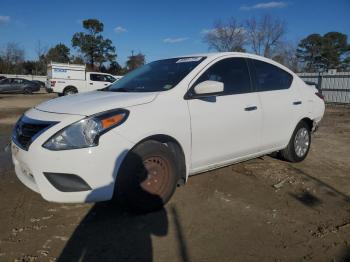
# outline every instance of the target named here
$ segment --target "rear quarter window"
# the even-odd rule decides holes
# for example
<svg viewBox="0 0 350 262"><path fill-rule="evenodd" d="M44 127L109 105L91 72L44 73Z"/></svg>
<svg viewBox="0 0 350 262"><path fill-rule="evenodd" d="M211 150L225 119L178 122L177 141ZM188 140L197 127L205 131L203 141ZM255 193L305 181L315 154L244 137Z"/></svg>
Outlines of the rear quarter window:
<svg viewBox="0 0 350 262"><path fill-rule="evenodd" d="M258 91L263 91L282 90L290 88L293 80L293 76L289 73L282 69L274 65L261 61L257 60L253 60L252 63L254 68L255 74L255 84Z"/></svg>
<svg viewBox="0 0 350 262"><path fill-rule="evenodd" d="M107 81L105 75L99 74L90 74L90 80L93 81L98 81L105 82Z"/></svg>

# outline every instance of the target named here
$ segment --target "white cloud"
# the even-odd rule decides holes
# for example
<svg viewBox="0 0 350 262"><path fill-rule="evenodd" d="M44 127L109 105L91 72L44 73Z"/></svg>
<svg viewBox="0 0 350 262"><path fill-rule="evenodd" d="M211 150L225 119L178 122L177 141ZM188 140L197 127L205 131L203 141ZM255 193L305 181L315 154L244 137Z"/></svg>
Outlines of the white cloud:
<svg viewBox="0 0 350 262"><path fill-rule="evenodd" d="M200 33L204 35L209 34L215 33L217 31L214 29L202 29Z"/></svg>
<svg viewBox="0 0 350 262"><path fill-rule="evenodd" d="M177 38L167 38L163 39L163 42L166 43L171 43L169 44L175 43L179 43L187 40L189 38L185 37L181 37Z"/></svg>
<svg viewBox="0 0 350 262"><path fill-rule="evenodd" d="M9 22L10 20L10 16L4 16L0 15L0 24L4 24Z"/></svg>
<svg viewBox="0 0 350 262"><path fill-rule="evenodd" d="M287 6L287 3L285 2L280 1L280 2L273 1L271 2L257 3L257 4L250 6L242 6L241 5L240 10L244 10L261 9L268 9L279 8L283 8Z"/></svg>
<svg viewBox="0 0 350 262"><path fill-rule="evenodd" d="M127 32L127 29L121 26L118 26L114 28L114 31L117 33L122 33Z"/></svg>
<svg viewBox="0 0 350 262"><path fill-rule="evenodd" d="M239 27L232 29L234 28L226 27L222 27L221 30L225 30L227 34L236 34L240 33L245 34L246 32L246 31L243 27ZM217 35L218 33L218 29L214 28L210 29L202 29L200 33L200 34L205 35L211 34L212 35ZM233 33L232 31L233 29Z"/></svg>

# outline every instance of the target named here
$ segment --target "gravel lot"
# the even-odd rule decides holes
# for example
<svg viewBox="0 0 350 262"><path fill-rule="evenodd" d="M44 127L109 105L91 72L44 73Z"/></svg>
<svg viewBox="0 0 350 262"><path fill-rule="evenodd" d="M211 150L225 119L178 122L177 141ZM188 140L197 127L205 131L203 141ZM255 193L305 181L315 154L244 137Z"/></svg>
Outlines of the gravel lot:
<svg viewBox="0 0 350 262"><path fill-rule="evenodd" d="M314 134L310 154L303 163L292 164L267 156L192 177L185 186L178 188L170 203L161 211L146 215L134 215L126 213L109 203L89 204L57 204L47 202L19 182L14 173L9 153L2 150L8 142L13 124L23 111L39 102L55 97L53 94L26 95L0 95L0 261L204 261L350 261L350 107L342 106L328 106L326 115L318 132Z"/></svg>

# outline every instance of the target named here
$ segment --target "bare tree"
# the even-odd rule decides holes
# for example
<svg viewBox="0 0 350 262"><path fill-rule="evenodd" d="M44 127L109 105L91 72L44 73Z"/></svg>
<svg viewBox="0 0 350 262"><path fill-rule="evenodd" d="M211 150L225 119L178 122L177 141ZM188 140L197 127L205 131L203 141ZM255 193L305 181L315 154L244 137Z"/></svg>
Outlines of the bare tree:
<svg viewBox="0 0 350 262"><path fill-rule="evenodd" d="M35 48L35 51L37 55L37 59L39 60L44 56L46 55L48 47L47 46L43 46L40 40L38 40Z"/></svg>
<svg viewBox="0 0 350 262"><path fill-rule="evenodd" d="M2 51L1 54L2 66L1 70L5 73L18 73L21 69L20 67L24 60L24 51L23 49L19 47L17 43L7 43L5 47Z"/></svg>
<svg viewBox="0 0 350 262"><path fill-rule="evenodd" d="M251 18L247 20L245 26L248 44L249 44L254 53L267 57L271 58L273 55L274 49L279 45L286 30L286 26L284 21L279 19L274 19L269 15L264 15L258 20L255 18Z"/></svg>
<svg viewBox="0 0 350 262"><path fill-rule="evenodd" d="M38 40L35 49L35 51L37 55L37 61L35 64L35 72L31 72L33 73L37 74L36 75L45 73L46 72L46 68L47 62L46 60L47 46L43 46L40 40Z"/></svg>
<svg viewBox="0 0 350 262"><path fill-rule="evenodd" d="M280 42L276 47L272 59L282 64L292 70L292 71L296 72L300 71L300 66L297 55L296 50L296 44L295 44L291 42L287 42L283 41L285 42Z"/></svg>
<svg viewBox="0 0 350 262"><path fill-rule="evenodd" d="M226 23L222 23L224 22L219 21L214 24L214 28L210 30L207 30L204 32L203 41L208 44L210 49L213 49L220 52L229 51L237 51L244 52L244 46L246 39L245 34L245 30L242 24L238 23L233 17Z"/></svg>
<svg viewBox="0 0 350 262"><path fill-rule="evenodd" d="M145 55L140 52L139 53L135 55L133 51L132 52L131 56L129 56L127 61L126 62L126 67L128 71L131 71L145 64Z"/></svg>

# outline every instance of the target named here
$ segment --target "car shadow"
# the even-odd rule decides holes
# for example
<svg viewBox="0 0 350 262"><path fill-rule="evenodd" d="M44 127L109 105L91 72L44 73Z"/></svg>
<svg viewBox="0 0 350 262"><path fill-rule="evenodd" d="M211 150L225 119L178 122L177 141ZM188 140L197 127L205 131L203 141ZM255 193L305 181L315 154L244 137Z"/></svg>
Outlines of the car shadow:
<svg viewBox="0 0 350 262"><path fill-rule="evenodd" d="M344 201L348 203L350 203L350 196L342 192L336 188L321 180L309 174L296 166L281 158L280 154L276 152L273 153L269 154L270 157L278 160L281 161L288 163L288 168L292 171L301 176L308 181L312 181L318 188L325 188L329 191L328 192L327 194L331 196L338 197ZM299 200L303 203L310 206L314 206L320 204L321 202L320 200L306 194L305 196L291 195L295 198Z"/></svg>
<svg viewBox="0 0 350 262"><path fill-rule="evenodd" d="M323 203L322 202L319 198L318 198L309 192L302 192L304 193L297 194L293 193L289 193L290 197L291 196L302 203L303 204L310 207L315 207Z"/></svg>
<svg viewBox="0 0 350 262"><path fill-rule="evenodd" d="M151 235L164 236L168 234L168 222L167 213L164 208L155 212L144 214L140 214L129 212L119 204L114 201L96 203L89 212L83 219L73 233L57 260L61 262L74 261L153 261L153 252ZM147 172L139 156L133 155L133 165L141 165L145 172L141 172L142 176L139 180L139 185L136 190L140 193L142 191L142 196L155 201L162 201L159 197L143 190L140 184L147 176ZM102 188L97 191L102 192L109 189L111 185ZM117 167L120 160L117 158L115 166ZM131 176L136 174L127 174Z"/></svg>
<svg viewBox="0 0 350 262"><path fill-rule="evenodd" d="M335 196L339 197L339 198L348 203L350 202L350 197L346 194L340 191L334 187L328 184L317 178L312 176L301 169L296 167L297 166L289 165L289 168L298 174L304 177L306 180L311 181L319 188L324 188L328 189L329 192L328 195Z"/></svg>
<svg viewBox="0 0 350 262"><path fill-rule="evenodd" d="M125 211L119 207L111 205L111 203L97 203L89 212L76 229L64 248L57 261L149 261L153 261L153 256L151 236L153 235L162 236L167 235L168 229L168 224L167 215L165 209L155 212L143 215L132 214Z"/></svg>

